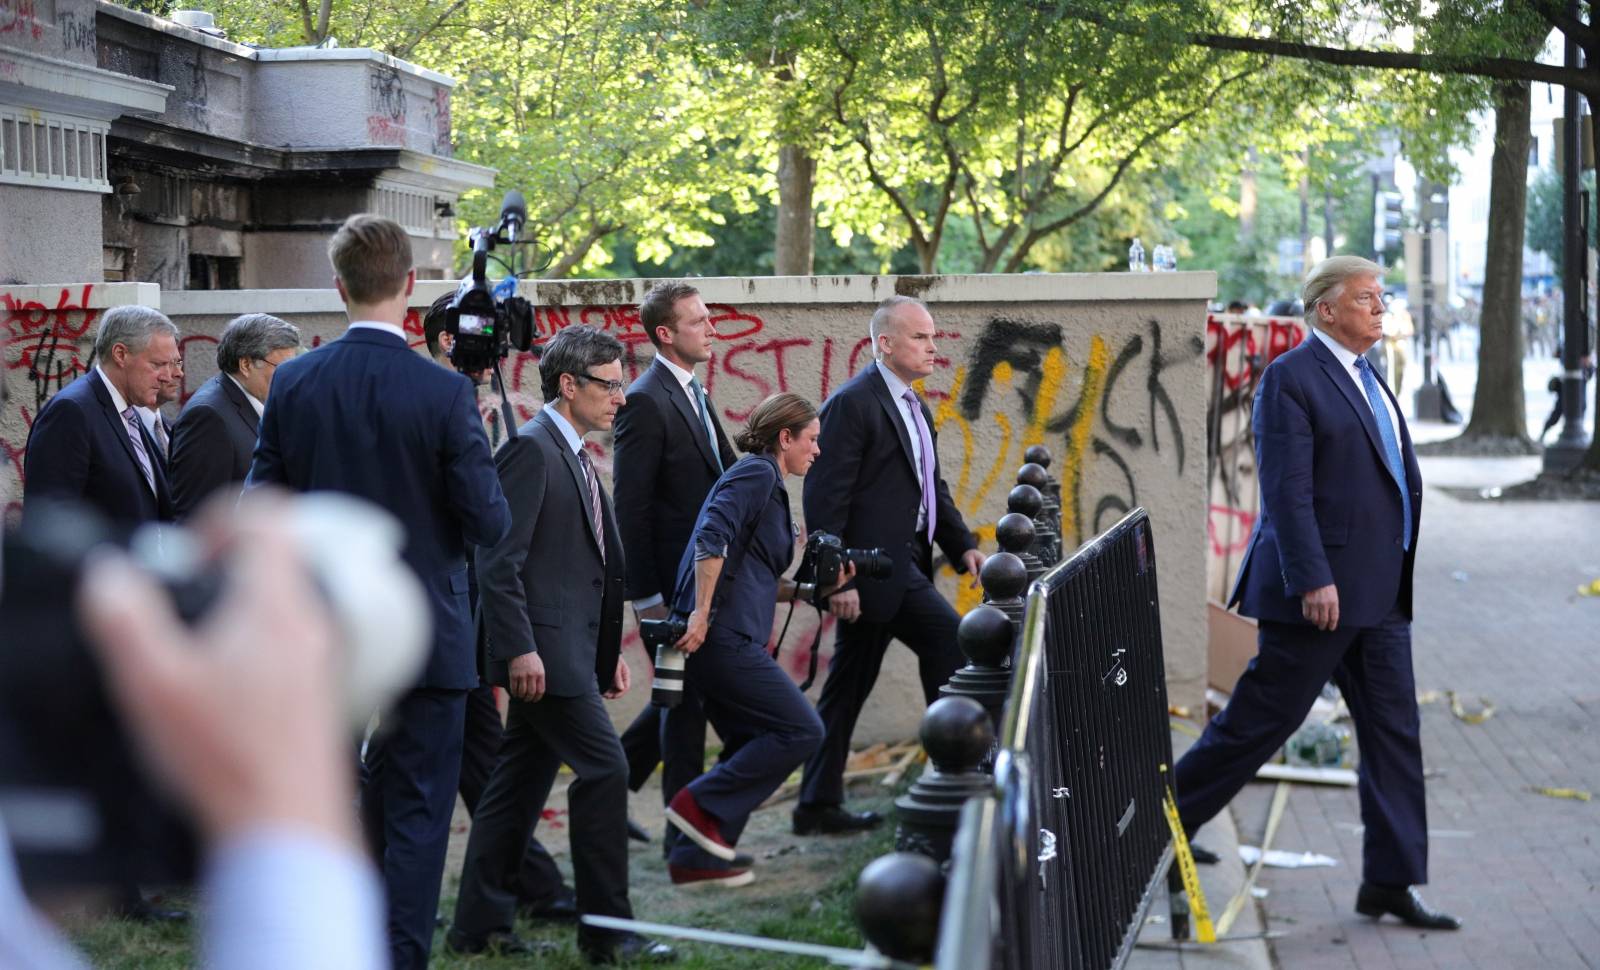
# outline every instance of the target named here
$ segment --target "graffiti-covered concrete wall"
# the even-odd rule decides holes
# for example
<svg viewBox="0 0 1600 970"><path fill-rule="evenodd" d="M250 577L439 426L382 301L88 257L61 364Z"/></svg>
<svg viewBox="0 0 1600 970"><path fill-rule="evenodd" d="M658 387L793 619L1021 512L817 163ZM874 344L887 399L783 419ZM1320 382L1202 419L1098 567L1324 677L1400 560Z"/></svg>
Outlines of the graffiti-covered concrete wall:
<svg viewBox="0 0 1600 970"><path fill-rule="evenodd" d="M993 531L1025 448L1039 442L1051 448L1063 487L1063 515L1068 548L1102 530L1136 504L1150 509L1158 557L1169 686L1174 704L1199 705L1205 674L1207 413L1206 304L1216 285L1212 273L940 277L851 277L712 279L698 281L719 335L703 379L726 425L737 426L760 398L783 389L820 401L871 360L866 322L877 301L897 291L927 299L938 327L939 367L921 388L935 416L943 471L956 502L988 553L995 550ZM187 394L215 373L214 343L223 323L240 312L271 311L300 325L311 344L337 338L345 321L332 291L154 292L153 287L78 285L0 288L0 310L12 342L4 357L13 399L0 418L4 486L15 505L27 429L40 403L89 364L89 342L99 310L119 302L156 302L183 330ZM578 322L603 327L628 344L630 376L649 364L651 349L638 324L636 305L648 281L543 282L535 286L539 340ZM864 713L858 740L912 736L922 704L914 665L908 651L893 648L873 703ZM540 403L535 349L508 362L507 381L520 420L532 415ZM804 608L796 614L781 660L800 679L818 619ZM979 596L942 564L940 586L965 611ZM413 304L421 309L442 291L441 284L423 284ZM831 654L832 621L823 620L822 660ZM640 670L645 659L630 629L627 650ZM420 313L411 314L406 329L421 344ZM643 704L647 692L637 691L629 705Z"/></svg>

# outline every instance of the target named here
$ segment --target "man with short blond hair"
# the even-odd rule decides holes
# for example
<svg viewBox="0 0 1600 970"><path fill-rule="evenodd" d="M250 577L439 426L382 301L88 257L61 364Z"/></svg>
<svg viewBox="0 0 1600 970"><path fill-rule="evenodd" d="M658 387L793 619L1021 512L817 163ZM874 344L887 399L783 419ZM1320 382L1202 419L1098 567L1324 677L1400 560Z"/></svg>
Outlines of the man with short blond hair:
<svg viewBox="0 0 1600 970"><path fill-rule="evenodd" d="M427 589L434 620L434 643L418 683L383 718L366 751L380 764L362 786L363 815L376 822L367 834L379 859L388 895L390 955L395 970L427 966L462 754L466 693L478 685L465 556L466 544L494 545L505 532L511 517L497 479L470 380L436 365L411 349L402 326L414 284L409 238L396 222L366 213L347 219L328 244L338 289L352 323L340 339L278 365L262 420L248 484L278 483L301 491L332 490L361 496L387 509L408 531L402 553Z"/></svg>
<svg viewBox="0 0 1600 970"><path fill-rule="evenodd" d="M1414 887L1427 881L1427 832L1418 713L1411 651L1412 577L1422 497L1420 474L1401 408L1363 355L1383 336L1382 268L1363 258L1345 255L1324 260L1307 277L1302 294L1310 337L1264 370L1252 414L1261 506L1229 603L1257 620L1259 650L1225 707L1175 767L1175 786L1180 819L1190 833L1219 812L1298 728L1329 678L1337 684L1355 720L1361 755L1359 794L1364 831L1364 870L1355 909L1374 919L1388 913L1419 929L1457 929L1459 920L1428 907Z"/></svg>

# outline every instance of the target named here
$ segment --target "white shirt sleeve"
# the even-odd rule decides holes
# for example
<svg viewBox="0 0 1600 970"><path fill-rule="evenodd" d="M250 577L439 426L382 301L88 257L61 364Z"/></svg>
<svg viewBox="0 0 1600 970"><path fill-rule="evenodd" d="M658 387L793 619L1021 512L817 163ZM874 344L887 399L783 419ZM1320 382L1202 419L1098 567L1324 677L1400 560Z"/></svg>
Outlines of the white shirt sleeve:
<svg viewBox="0 0 1600 970"><path fill-rule="evenodd" d="M368 859L352 847L289 828L257 828L219 847L208 861L204 885L206 906L201 938L203 965L214 970L278 970L292 966L304 970L383 970L389 966L383 898L378 876Z"/></svg>

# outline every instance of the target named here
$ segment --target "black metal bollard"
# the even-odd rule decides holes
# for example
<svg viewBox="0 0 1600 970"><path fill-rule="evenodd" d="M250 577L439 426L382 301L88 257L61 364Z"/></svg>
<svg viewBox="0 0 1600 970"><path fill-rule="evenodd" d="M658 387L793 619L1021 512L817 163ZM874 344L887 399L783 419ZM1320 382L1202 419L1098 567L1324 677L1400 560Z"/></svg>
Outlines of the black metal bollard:
<svg viewBox="0 0 1600 970"><path fill-rule="evenodd" d="M885 956L919 965L932 963L937 941L946 881L938 865L922 853L896 852L877 858L863 869L858 881L855 903L855 914L863 936L872 947Z"/></svg>
<svg viewBox="0 0 1600 970"><path fill-rule="evenodd" d="M1034 445L1025 450L1024 457L1025 462L1037 464L1047 471L1047 484L1043 492L1047 510L1058 535L1064 544L1065 537L1062 519L1062 500L1060 479L1049 471L1053 458L1050 451L1042 445Z"/></svg>
<svg viewBox="0 0 1600 970"><path fill-rule="evenodd" d="M1009 512L998 521L996 528L996 539L1001 550L1017 556L1025 565L1029 584L1047 570L1043 561L1034 551L1036 536L1033 520L1021 512Z"/></svg>
<svg viewBox="0 0 1600 970"><path fill-rule="evenodd" d="M1009 618L1004 612L994 607L981 605L965 615L958 626L958 645L969 661L966 666L956 671L940 690L943 696L969 697L979 703L990 716L991 725L997 735L1002 720L1003 708L1010 687L1012 650L1015 633ZM992 774L994 752L992 747L980 765L981 770Z"/></svg>
<svg viewBox="0 0 1600 970"><path fill-rule="evenodd" d="M1036 537L1035 550L1048 568L1060 560L1061 552L1059 528L1051 519L1059 517L1059 508L1052 514L1049 501L1044 497L1050 481L1048 475L1042 466L1030 462L1020 466L1017 475L1018 486L1027 485L1033 487L1040 495L1040 511L1034 515Z"/></svg>
<svg viewBox="0 0 1600 970"><path fill-rule="evenodd" d="M989 715L978 702L968 697L944 697L931 704L922 720L920 738L930 760L930 770L924 773L906 794L896 799L897 825L895 844L896 850L920 852L942 865L948 860L962 807L968 798L991 791L994 780L978 768L994 744L995 734Z"/></svg>
<svg viewBox="0 0 1600 970"><path fill-rule="evenodd" d="M980 581L984 591L983 602L999 609L1007 615L1013 626L1013 646L1019 642L1026 605L1023 595L1029 581L1024 561L1009 552L999 552L988 557L980 572Z"/></svg>

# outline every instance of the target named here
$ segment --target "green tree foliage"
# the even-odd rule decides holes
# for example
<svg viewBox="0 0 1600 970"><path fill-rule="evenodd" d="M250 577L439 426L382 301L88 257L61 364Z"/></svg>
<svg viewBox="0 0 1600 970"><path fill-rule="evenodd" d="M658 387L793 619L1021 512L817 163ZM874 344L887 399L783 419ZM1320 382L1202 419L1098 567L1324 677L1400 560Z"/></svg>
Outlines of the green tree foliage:
<svg viewBox="0 0 1600 970"><path fill-rule="evenodd" d="M1561 179L1555 168L1541 169L1530 183L1528 192L1526 222L1526 245L1530 249L1548 256L1558 271L1563 264L1564 238ZM1595 174L1591 171L1583 174L1582 189L1587 192L1590 205L1588 243L1591 248L1600 245L1600 230L1596 217L1600 210L1597 206Z"/></svg>

